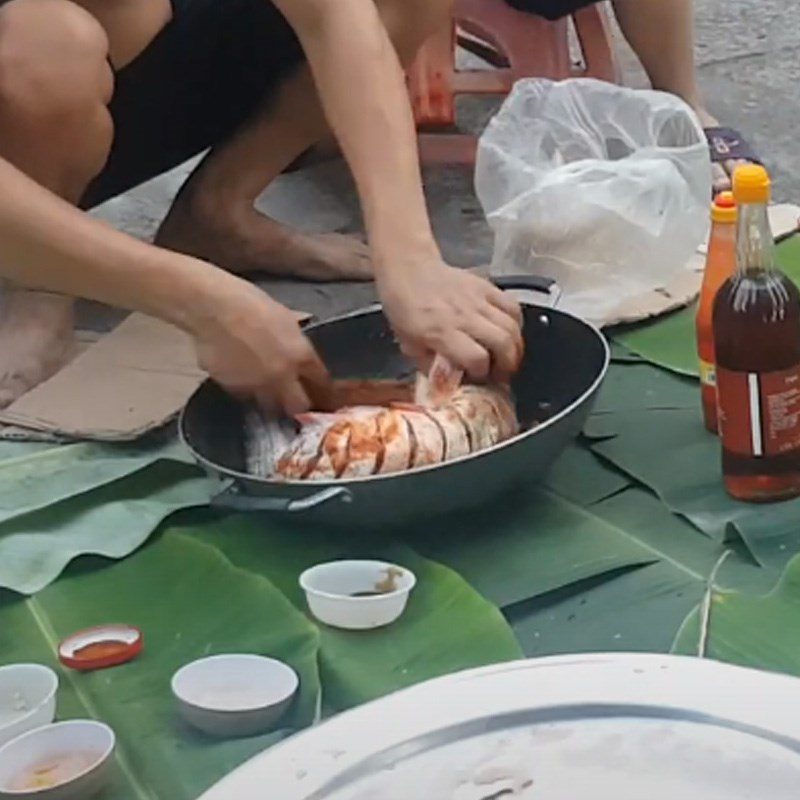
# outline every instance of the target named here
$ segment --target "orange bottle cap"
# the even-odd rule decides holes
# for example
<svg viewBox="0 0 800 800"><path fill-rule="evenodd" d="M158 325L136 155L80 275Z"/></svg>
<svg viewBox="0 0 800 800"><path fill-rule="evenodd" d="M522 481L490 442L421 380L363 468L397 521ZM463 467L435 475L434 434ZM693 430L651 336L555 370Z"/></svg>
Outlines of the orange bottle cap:
<svg viewBox="0 0 800 800"><path fill-rule="evenodd" d="M141 631L133 626L112 624L83 630L69 636L60 645L58 651L59 660L67 667L80 671L88 671L106 668L123 664L136 658L143 649L143 637Z"/></svg>
<svg viewBox="0 0 800 800"><path fill-rule="evenodd" d="M711 217L714 222L725 223L735 223L737 219L737 206L732 192L728 191L723 191L717 195L712 205L711 212Z"/></svg>
<svg viewBox="0 0 800 800"><path fill-rule="evenodd" d="M754 203L766 203L770 201L771 183L768 172L763 166L755 164L747 164L736 168L733 175L733 193L737 204Z"/></svg>

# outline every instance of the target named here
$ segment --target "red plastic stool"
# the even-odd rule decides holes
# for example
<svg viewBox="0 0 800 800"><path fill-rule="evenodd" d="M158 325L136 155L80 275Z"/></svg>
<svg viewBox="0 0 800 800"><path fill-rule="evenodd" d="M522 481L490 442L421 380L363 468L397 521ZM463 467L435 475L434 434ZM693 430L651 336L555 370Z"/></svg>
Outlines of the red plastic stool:
<svg viewBox="0 0 800 800"><path fill-rule="evenodd" d="M452 132L456 125L455 97L462 94L506 95L517 80L528 77L543 77L555 80L582 76L617 82L618 74L606 13L600 6L590 6L575 13L572 19L584 62L582 67L572 62L569 44L569 23L567 19L551 22L533 14L518 11L501 0L457 0L453 22L423 45L408 73L409 91L420 137L420 156L424 163L474 164L477 141L474 136ZM490 70L458 70L455 65L457 43L498 67Z"/></svg>

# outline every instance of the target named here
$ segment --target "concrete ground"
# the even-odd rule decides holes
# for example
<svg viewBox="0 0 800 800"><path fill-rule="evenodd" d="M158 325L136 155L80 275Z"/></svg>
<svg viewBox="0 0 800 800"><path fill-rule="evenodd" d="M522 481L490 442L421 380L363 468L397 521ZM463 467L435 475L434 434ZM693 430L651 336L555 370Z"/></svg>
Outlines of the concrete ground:
<svg viewBox="0 0 800 800"><path fill-rule="evenodd" d="M740 129L747 136L773 172L778 200L800 201L800 146L796 133L800 104L796 90L800 77L800 26L796 25L795 0L696 0L698 69L709 107L722 121ZM258 205L276 218L310 231L358 230L360 226L357 204L345 169L341 164L330 164L283 177L265 192ZM426 173L426 186L436 231L447 259L464 267L488 262L491 251L491 237L471 188L471 175L459 169L437 169ZM188 170L188 164L107 204L97 213L117 226L141 238L151 237ZM324 316L361 305L373 298L371 285L320 285L268 280L263 282L270 292L287 304ZM647 85L642 72L631 52L620 43L620 55L626 84L634 86ZM89 306L85 319L91 327L105 327L117 316ZM468 118L485 118L483 110L467 109Z"/></svg>

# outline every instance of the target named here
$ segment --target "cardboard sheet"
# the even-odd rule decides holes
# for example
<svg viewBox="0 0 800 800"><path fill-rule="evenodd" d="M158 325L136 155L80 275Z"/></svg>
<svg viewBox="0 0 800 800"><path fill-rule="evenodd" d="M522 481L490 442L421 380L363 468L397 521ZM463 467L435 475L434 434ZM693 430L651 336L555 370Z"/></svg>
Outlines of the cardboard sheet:
<svg viewBox="0 0 800 800"><path fill-rule="evenodd" d="M679 274L670 284L636 298L629 298L605 317L601 322L602 327L609 327L619 324L627 324L641 321L667 313L687 305L693 301L699 294L702 282L705 259L706 246L702 245L688 263L686 271ZM772 229L776 239L781 239L797 231L800 223L800 206L789 204L776 204L770 208L769 214Z"/></svg>
<svg viewBox="0 0 800 800"><path fill-rule="evenodd" d="M65 439L88 439L126 442L163 426L173 419L206 376L197 365L193 344L189 336L171 325L141 314L132 314L114 330L86 348L52 378L33 389L0 413L0 438L54 440Z"/></svg>
<svg viewBox="0 0 800 800"><path fill-rule="evenodd" d="M134 314L79 355L52 378L33 389L0 413L0 422L45 433L54 433L69 437L111 440L131 439L165 424L179 410L204 377L196 362L191 341L188 336L170 325L140 314Z"/></svg>

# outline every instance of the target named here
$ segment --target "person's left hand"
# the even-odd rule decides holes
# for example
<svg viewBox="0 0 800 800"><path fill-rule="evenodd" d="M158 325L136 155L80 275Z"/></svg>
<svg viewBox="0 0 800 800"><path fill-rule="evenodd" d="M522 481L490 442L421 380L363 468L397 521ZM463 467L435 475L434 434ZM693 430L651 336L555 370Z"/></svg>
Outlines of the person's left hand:
<svg viewBox="0 0 800 800"><path fill-rule="evenodd" d="M490 380L505 382L517 371L523 355L522 318L520 307L514 299L478 275L446 265L441 259L434 258L379 278L378 287L385 311L404 353L415 360L420 368L425 371L436 354L444 356L456 367L464 370L474 381Z"/></svg>

